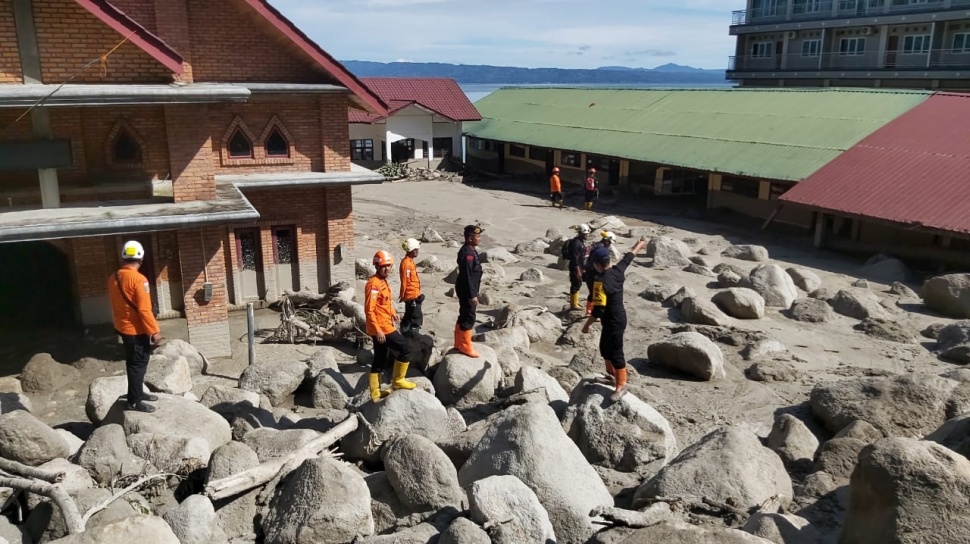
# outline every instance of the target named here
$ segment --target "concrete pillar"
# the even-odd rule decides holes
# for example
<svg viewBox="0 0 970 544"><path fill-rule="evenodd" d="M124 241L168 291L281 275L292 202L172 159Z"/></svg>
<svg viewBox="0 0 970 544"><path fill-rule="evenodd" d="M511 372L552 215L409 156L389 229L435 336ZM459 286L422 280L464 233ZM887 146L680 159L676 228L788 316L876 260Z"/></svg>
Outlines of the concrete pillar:
<svg viewBox="0 0 970 544"><path fill-rule="evenodd" d="M211 136L208 124L200 121L208 118L209 113L206 105L182 105L165 106L164 110L167 136L170 168L175 203L200 200L214 200L216 196L213 161Z"/></svg>
<svg viewBox="0 0 970 544"><path fill-rule="evenodd" d="M629 161L625 160L620 160L620 186L625 188L629 186Z"/></svg>
<svg viewBox="0 0 970 544"><path fill-rule="evenodd" d="M223 241L227 236L225 227L206 227L178 231L178 241L181 273L183 280L184 311L188 327L189 342L207 357L231 357L231 347L229 330L226 261ZM206 283L211 284L211 299L205 300Z"/></svg>
<svg viewBox="0 0 970 544"><path fill-rule="evenodd" d="M824 246L825 237L826 215L822 213L816 213L814 239L814 246L817 248L823 248Z"/></svg>
<svg viewBox="0 0 970 544"><path fill-rule="evenodd" d="M770 200L770 182L765 180L759 180L759 189L758 200Z"/></svg>
<svg viewBox="0 0 970 544"><path fill-rule="evenodd" d="M707 200L707 209L714 209L714 202L715 192L720 191L721 188L722 174L709 173L709 178Z"/></svg>
<svg viewBox="0 0 970 544"><path fill-rule="evenodd" d="M385 135L385 162L393 162L392 151L391 132L386 130Z"/></svg>

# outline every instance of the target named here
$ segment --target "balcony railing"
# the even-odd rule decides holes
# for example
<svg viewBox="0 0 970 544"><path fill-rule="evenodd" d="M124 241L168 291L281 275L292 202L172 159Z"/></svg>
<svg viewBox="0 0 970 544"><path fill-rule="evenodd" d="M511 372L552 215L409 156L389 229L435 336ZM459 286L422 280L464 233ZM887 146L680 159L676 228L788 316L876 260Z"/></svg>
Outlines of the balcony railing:
<svg viewBox="0 0 970 544"><path fill-rule="evenodd" d="M909 3L905 0L777 0L773 2L766 0L767 6L746 10L732 11L732 26L739 26L787 21L798 21L880 16L898 14L912 14L936 12L943 10L956 10L970 8L970 0L931 0L920 3Z"/></svg>
<svg viewBox="0 0 970 544"><path fill-rule="evenodd" d="M851 70L874 70L897 71L924 70L970 70L970 50L956 50L948 49L914 54L897 51L891 51L881 54L875 51L858 54L824 53L820 55L803 57L799 54L768 56L729 56L728 71L771 72L790 71Z"/></svg>

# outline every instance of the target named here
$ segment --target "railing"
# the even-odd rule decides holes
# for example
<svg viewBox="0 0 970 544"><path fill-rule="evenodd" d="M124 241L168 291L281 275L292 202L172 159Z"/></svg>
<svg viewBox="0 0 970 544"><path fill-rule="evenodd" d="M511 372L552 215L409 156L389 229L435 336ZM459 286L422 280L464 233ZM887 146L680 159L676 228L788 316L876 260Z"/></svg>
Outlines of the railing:
<svg viewBox="0 0 970 544"><path fill-rule="evenodd" d="M826 18L831 16L833 8L833 0L815 1L810 0L803 3L797 3L793 5L792 15L792 19Z"/></svg>
<svg viewBox="0 0 970 544"><path fill-rule="evenodd" d="M730 56L728 63L728 71L774 72L783 71L852 70L877 70L896 71L970 69L970 50L960 50L948 49L916 54L907 54L900 51L891 51L881 54L875 50L858 54L826 53L820 55L803 57L799 53L791 54L786 57L779 56Z"/></svg>
<svg viewBox="0 0 970 544"><path fill-rule="evenodd" d="M922 3L909 4L904 0L780 0L768 6L747 10L732 11L732 26L740 26L782 21L792 21L819 20L843 18L880 16L898 14L914 14L950 10L965 9L970 6L970 0L932 0ZM789 15L788 9L788 1L794 2Z"/></svg>

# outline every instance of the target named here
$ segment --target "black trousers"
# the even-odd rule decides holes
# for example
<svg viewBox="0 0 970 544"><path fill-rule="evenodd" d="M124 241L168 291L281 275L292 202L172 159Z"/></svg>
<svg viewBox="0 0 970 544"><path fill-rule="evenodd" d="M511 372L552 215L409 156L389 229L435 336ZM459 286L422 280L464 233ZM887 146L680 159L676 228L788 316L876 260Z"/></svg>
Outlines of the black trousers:
<svg viewBox="0 0 970 544"><path fill-rule="evenodd" d="M574 294L579 292L583 284L583 278L577 274L575 270L575 266L570 265L569 275L570 283L570 295Z"/></svg>
<svg viewBox="0 0 970 544"><path fill-rule="evenodd" d="M585 190L585 202L595 202L598 198L599 194L599 190Z"/></svg>
<svg viewBox="0 0 970 544"><path fill-rule="evenodd" d="M372 373L381 373L392 361L391 351L397 354L396 359L403 363L410 363L411 358L409 344L403 335L399 331L395 331L385 335L385 343L379 343L376 337L371 337L374 344L374 357L371 370Z"/></svg>
<svg viewBox="0 0 970 544"><path fill-rule="evenodd" d="M403 334L408 335L412 333L416 329L420 329L423 324L423 313L422 304L419 300L405 301L405 312L400 324L400 329Z"/></svg>
<svg viewBox="0 0 970 544"><path fill-rule="evenodd" d="M592 301L595 278L593 272L592 274L588 269L585 273L585 283L588 289L587 302L591 302Z"/></svg>
<svg viewBox="0 0 970 544"><path fill-rule="evenodd" d="M561 192L555 192L551 193L551 201L555 204L561 204L563 201L563 193Z"/></svg>
<svg viewBox="0 0 970 544"><path fill-rule="evenodd" d="M615 369L623 369L626 365L623 347L625 327L619 328L604 324L601 334L599 345L600 354L606 360L610 361Z"/></svg>
<svg viewBox="0 0 970 544"><path fill-rule="evenodd" d="M477 305L472 304L469 297L461 294L457 294L459 302L459 307L458 324L460 329L464 331L473 330L475 325L477 314Z"/></svg>
<svg viewBox="0 0 970 544"><path fill-rule="evenodd" d="M128 387L127 400L128 404L136 404L142 400L145 375L153 347L150 335L121 335L125 352Z"/></svg>

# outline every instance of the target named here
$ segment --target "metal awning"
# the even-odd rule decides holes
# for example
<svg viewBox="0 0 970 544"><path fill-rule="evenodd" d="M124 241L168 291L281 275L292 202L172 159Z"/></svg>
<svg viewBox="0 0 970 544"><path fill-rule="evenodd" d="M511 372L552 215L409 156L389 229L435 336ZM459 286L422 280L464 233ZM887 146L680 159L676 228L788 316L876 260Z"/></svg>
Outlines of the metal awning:
<svg viewBox="0 0 970 544"><path fill-rule="evenodd" d="M61 86L50 84L0 85L0 108L19 108L32 106L42 99L44 107L67 107L90 106L165 104L239 102L248 100L252 93L246 86L234 84L206 83L196 84L156 84L134 85L99 84L69 84Z"/></svg>
<svg viewBox="0 0 970 544"><path fill-rule="evenodd" d="M372 184L380 184L387 180L384 176L373 171L352 163L350 172L286 172L243 174L221 174L215 176L217 183L229 183L243 190L250 189L275 188L283 187L346 186Z"/></svg>

